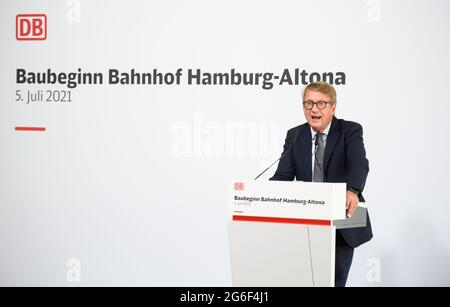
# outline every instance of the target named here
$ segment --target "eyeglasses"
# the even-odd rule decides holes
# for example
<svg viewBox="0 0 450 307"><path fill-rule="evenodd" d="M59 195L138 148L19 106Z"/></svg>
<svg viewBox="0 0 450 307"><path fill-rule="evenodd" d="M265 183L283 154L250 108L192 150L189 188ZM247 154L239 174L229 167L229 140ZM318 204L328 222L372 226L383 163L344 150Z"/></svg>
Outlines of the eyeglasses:
<svg viewBox="0 0 450 307"><path fill-rule="evenodd" d="M307 100L309 101L303 101L303 106L308 110L314 109L313 108L315 104L319 110L321 110L325 108L327 104L331 103L332 102L322 101L316 101L318 102L311 101Z"/></svg>

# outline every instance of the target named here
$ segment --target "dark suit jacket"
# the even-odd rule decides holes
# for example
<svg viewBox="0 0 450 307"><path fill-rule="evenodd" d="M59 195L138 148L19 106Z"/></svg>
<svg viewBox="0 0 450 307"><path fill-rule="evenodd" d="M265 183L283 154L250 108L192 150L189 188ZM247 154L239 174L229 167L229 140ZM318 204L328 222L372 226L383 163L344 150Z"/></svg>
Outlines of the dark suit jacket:
<svg viewBox="0 0 450 307"><path fill-rule="evenodd" d="M369 164L367 159L363 141L363 131L361 125L357 123L340 119L333 117L329 133L327 137L324 158L324 177L326 182L346 182L347 186L355 188L362 192L364 189L365 184L369 169ZM312 182L312 136L310 126L306 123L289 130L285 142L283 154L288 150L290 145L295 141L294 145L280 161L277 169L274 175L270 180L290 181L295 180ZM367 226L358 228L342 229L340 231L346 242L352 247L356 247L368 241L372 238L372 231L369 216L367 216ZM361 192L359 198L360 202L365 200Z"/></svg>

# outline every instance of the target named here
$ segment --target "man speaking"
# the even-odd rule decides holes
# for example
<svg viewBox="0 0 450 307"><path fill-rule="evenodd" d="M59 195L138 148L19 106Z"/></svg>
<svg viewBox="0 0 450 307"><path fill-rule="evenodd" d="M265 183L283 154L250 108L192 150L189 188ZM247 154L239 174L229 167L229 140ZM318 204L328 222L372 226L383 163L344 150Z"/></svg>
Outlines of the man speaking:
<svg viewBox="0 0 450 307"><path fill-rule="evenodd" d="M270 180L292 181L292 180L320 182L345 182L347 186L346 200L347 216L351 217L358 205L358 201L365 201L362 195L369 169L363 141L363 131L360 124L342 119L338 119L334 116L336 108L336 91L332 85L322 82L315 82L306 86L303 95L303 110L307 122L288 131L281 160L274 175ZM352 261L354 248L372 239L372 231L369 216L367 216L367 223L365 227L336 230L335 286L340 287L345 286Z"/></svg>

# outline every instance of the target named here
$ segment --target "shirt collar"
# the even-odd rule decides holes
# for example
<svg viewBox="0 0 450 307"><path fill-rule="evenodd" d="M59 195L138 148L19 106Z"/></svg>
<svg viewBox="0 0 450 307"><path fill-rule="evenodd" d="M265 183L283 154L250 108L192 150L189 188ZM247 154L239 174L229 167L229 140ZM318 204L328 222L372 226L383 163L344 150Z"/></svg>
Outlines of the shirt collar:
<svg viewBox="0 0 450 307"><path fill-rule="evenodd" d="M329 125L324 129L323 134L326 136L328 136L332 121L330 121ZM316 133L318 133L310 126L312 138L313 142L314 141Z"/></svg>

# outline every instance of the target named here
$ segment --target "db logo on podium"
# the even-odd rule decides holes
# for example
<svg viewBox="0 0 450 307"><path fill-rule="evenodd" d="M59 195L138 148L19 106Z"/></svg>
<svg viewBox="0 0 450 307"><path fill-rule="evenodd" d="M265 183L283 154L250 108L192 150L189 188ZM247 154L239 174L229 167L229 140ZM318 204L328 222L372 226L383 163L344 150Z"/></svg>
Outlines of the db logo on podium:
<svg viewBox="0 0 450 307"><path fill-rule="evenodd" d="M17 14L16 17L16 40L46 40L47 36L47 16L44 14Z"/></svg>
<svg viewBox="0 0 450 307"><path fill-rule="evenodd" d="M244 190L244 183L242 182L235 182L234 185L234 190Z"/></svg>

